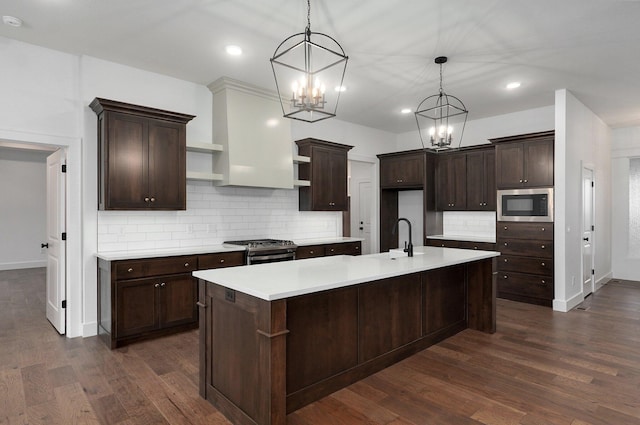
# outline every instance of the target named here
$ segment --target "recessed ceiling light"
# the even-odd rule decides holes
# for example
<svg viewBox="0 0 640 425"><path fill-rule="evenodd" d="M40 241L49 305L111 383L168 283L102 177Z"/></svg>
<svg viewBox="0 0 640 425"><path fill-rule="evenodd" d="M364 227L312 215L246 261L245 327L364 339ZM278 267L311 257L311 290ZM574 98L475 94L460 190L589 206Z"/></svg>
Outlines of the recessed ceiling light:
<svg viewBox="0 0 640 425"><path fill-rule="evenodd" d="M335 89L336 92L342 92L346 91L346 87L344 86L336 86Z"/></svg>
<svg viewBox="0 0 640 425"><path fill-rule="evenodd" d="M242 48L236 45L230 45L226 46L226 53L232 56L240 56L242 53Z"/></svg>
<svg viewBox="0 0 640 425"><path fill-rule="evenodd" d="M508 89L513 89L517 88L521 86L521 83L519 82L511 82L506 85L507 90Z"/></svg>
<svg viewBox="0 0 640 425"><path fill-rule="evenodd" d="M409 108L403 108L401 111L402 114L408 114L412 112L413 111Z"/></svg>
<svg viewBox="0 0 640 425"><path fill-rule="evenodd" d="M14 27L21 27L23 23L23 21L22 20L18 18L13 16L6 15L2 17L2 19L4 24Z"/></svg>

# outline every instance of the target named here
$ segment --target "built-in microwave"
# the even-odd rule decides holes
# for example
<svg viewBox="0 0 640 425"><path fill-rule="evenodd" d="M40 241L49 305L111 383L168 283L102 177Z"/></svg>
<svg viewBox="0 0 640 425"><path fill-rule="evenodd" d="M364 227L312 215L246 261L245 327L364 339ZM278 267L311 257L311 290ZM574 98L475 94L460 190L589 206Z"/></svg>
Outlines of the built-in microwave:
<svg viewBox="0 0 640 425"><path fill-rule="evenodd" d="M497 221L553 222L553 188L533 188L527 189L497 190Z"/></svg>

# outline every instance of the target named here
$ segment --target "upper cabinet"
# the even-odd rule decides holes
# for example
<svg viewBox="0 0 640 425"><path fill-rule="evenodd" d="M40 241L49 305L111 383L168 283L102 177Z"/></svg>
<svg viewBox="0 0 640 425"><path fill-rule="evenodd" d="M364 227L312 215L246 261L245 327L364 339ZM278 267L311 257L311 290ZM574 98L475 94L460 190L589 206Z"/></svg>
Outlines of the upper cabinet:
<svg viewBox="0 0 640 425"><path fill-rule="evenodd" d="M442 153L438 155L437 166L437 204L438 210L444 211L451 210L466 210L467 206L466 183L467 185L466 172L466 153Z"/></svg>
<svg viewBox="0 0 640 425"><path fill-rule="evenodd" d="M521 135L490 140L496 144L496 158L497 164L496 168L497 188L500 189L553 186L554 182L553 170L554 158L554 131Z"/></svg>
<svg viewBox="0 0 640 425"><path fill-rule="evenodd" d="M99 210L186 210L186 125L194 116L161 110L104 99L96 98L91 102L90 107L98 115L98 142Z"/></svg>
<svg viewBox="0 0 640 425"><path fill-rule="evenodd" d="M496 211L496 190L495 167L495 149L492 145L492 147L466 153L466 206L467 210L482 211Z"/></svg>
<svg viewBox="0 0 640 425"><path fill-rule="evenodd" d="M400 189L405 188L422 188L425 180L425 152L411 153L403 153L379 155L380 165L380 187L384 189L389 189L396 188Z"/></svg>
<svg viewBox="0 0 640 425"><path fill-rule="evenodd" d="M298 147L298 155L311 158L309 163L299 163L298 174L300 180L310 180L309 186L299 188L299 211L346 211L348 207L347 186L347 153L353 147L311 138L295 141Z"/></svg>

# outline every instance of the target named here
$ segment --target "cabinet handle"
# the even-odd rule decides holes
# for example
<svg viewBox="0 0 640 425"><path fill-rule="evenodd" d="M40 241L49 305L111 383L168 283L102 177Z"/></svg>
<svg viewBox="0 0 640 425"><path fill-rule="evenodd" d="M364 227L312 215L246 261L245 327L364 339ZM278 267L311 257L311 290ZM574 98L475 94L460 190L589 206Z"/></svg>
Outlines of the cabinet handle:
<svg viewBox="0 0 640 425"><path fill-rule="evenodd" d="M504 226L504 230L508 230L508 227L506 226Z"/></svg>
<svg viewBox="0 0 640 425"><path fill-rule="evenodd" d="M224 263L225 261L225 259L220 259L220 263Z"/></svg>
<svg viewBox="0 0 640 425"><path fill-rule="evenodd" d="M309 251L311 255L312 254L315 252L312 250Z"/></svg>
<svg viewBox="0 0 640 425"><path fill-rule="evenodd" d="M518 181L521 183L523 183L523 180L521 179Z"/></svg>
<svg viewBox="0 0 640 425"><path fill-rule="evenodd" d="M506 279L509 277L506 275L504 275L503 278Z"/></svg>
<svg viewBox="0 0 640 425"><path fill-rule="evenodd" d="M546 284L545 280L541 280L541 284L545 285Z"/></svg>
<svg viewBox="0 0 640 425"><path fill-rule="evenodd" d="M545 249L545 245L541 245L541 249Z"/></svg>
<svg viewBox="0 0 640 425"><path fill-rule="evenodd" d="M543 261L541 264L542 267L545 267L546 265Z"/></svg>
<svg viewBox="0 0 640 425"><path fill-rule="evenodd" d="M330 252L334 252L334 249L332 248L331 247Z"/></svg>
<svg viewBox="0 0 640 425"><path fill-rule="evenodd" d="M131 273L131 271L132 273L134 269L132 268L128 268L127 272Z"/></svg>
<svg viewBox="0 0 640 425"><path fill-rule="evenodd" d="M146 197L145 196L144 201L148 203L150 200L150 198L149 197Z"/></svg>
<svg viewBox="0 0 640 425"><path fill-rule="evenodd" d="M151 202L155 202L156 199L153 197L151 197L150 200Z"/></svg>
<svg viewBox="0 0 640 425"><path fill-rule="evenodd" d="M473 249L476 250L479 248L476 246L475 245Z"/></svg>
<svg viewBox="0 0 640 425"><path fill-rule="evenodd" d="M541 231L543 231L544 233L545 229L544 226L543 228L542 226Z"/></svg>
<svg viewBox="0 0 640 425"><path fill-rule="evenodd" d="M161 287L165 287L166 285L165 281L164 283L163 281L160 285Z"/></svg>
<svg viewBox="0 0 640 425"><path fill-rule="evenodd" d="M199 301L195 303L197 304L196 305L200 307L205 308L207 307L207 305Z"/></svg>
<svg viewBox="0 0 640 425"><path fill-rule="evenodd" d="M189 264L187 261L184 265L184 267L188 267L189 265Z"/></svg>
<svg viewBox="0 0 640 425"><path fill-rule="evenodd" d="M355 250L359 250L359 246L357 246L356 245Z"/></svg>
<svg viewBox="0 0 640 425"><path fill-rule="evenodd" d="M509 261L506 259L504 259L504 262L506 263Z"/></svg>
<svg viewBox="0 0 640 425"><path fill-rule="evenodd" d="M529 181L526 179L525 178L524 183L527 183Z"/></svg>
<svg viewBox="0 0 640 425"><path fill-rule="evenodd" d="M505 241L504 246L508 246L508 243L506 242Z"/></svg>
<svg viewBox="0 0 640 425"><path fill-rule="evenodd" d="M157 282L155 285L154 283L154 287L157 288L160 286Z"/></svg>

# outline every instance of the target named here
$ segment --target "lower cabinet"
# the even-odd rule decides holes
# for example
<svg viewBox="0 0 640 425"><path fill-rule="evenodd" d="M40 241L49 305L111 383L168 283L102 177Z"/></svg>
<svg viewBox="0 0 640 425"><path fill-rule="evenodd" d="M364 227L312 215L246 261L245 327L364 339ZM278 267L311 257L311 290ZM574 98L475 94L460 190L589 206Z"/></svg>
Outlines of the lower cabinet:
<svg viewBox="0 0 640 425"><path fill-rule="evenodd" d="M426 239L426 245L428 246L465 249L484 250L495 251L496 247L496 244L487 242L480 242L466 241L443 239Z"/></svg>
<svg viewBox="0 0 640 425"><path fill-rule="evenodd" d="M109 261L98 259L98 335L112 349L132 342L177 332L198 327L198 311L196 302L198 298L197 280L190 274L196 270L233 266L244 264L244 251L210 254L143 259Z"/></svg>
<svg viewBox="0 0 640 425"><path fill-rule="evenodd" d="M296 253L296 259L302 259L338 255L361 255L361 241L356 241L354 242L334 243L326 244L298 246Z"/></svg>

